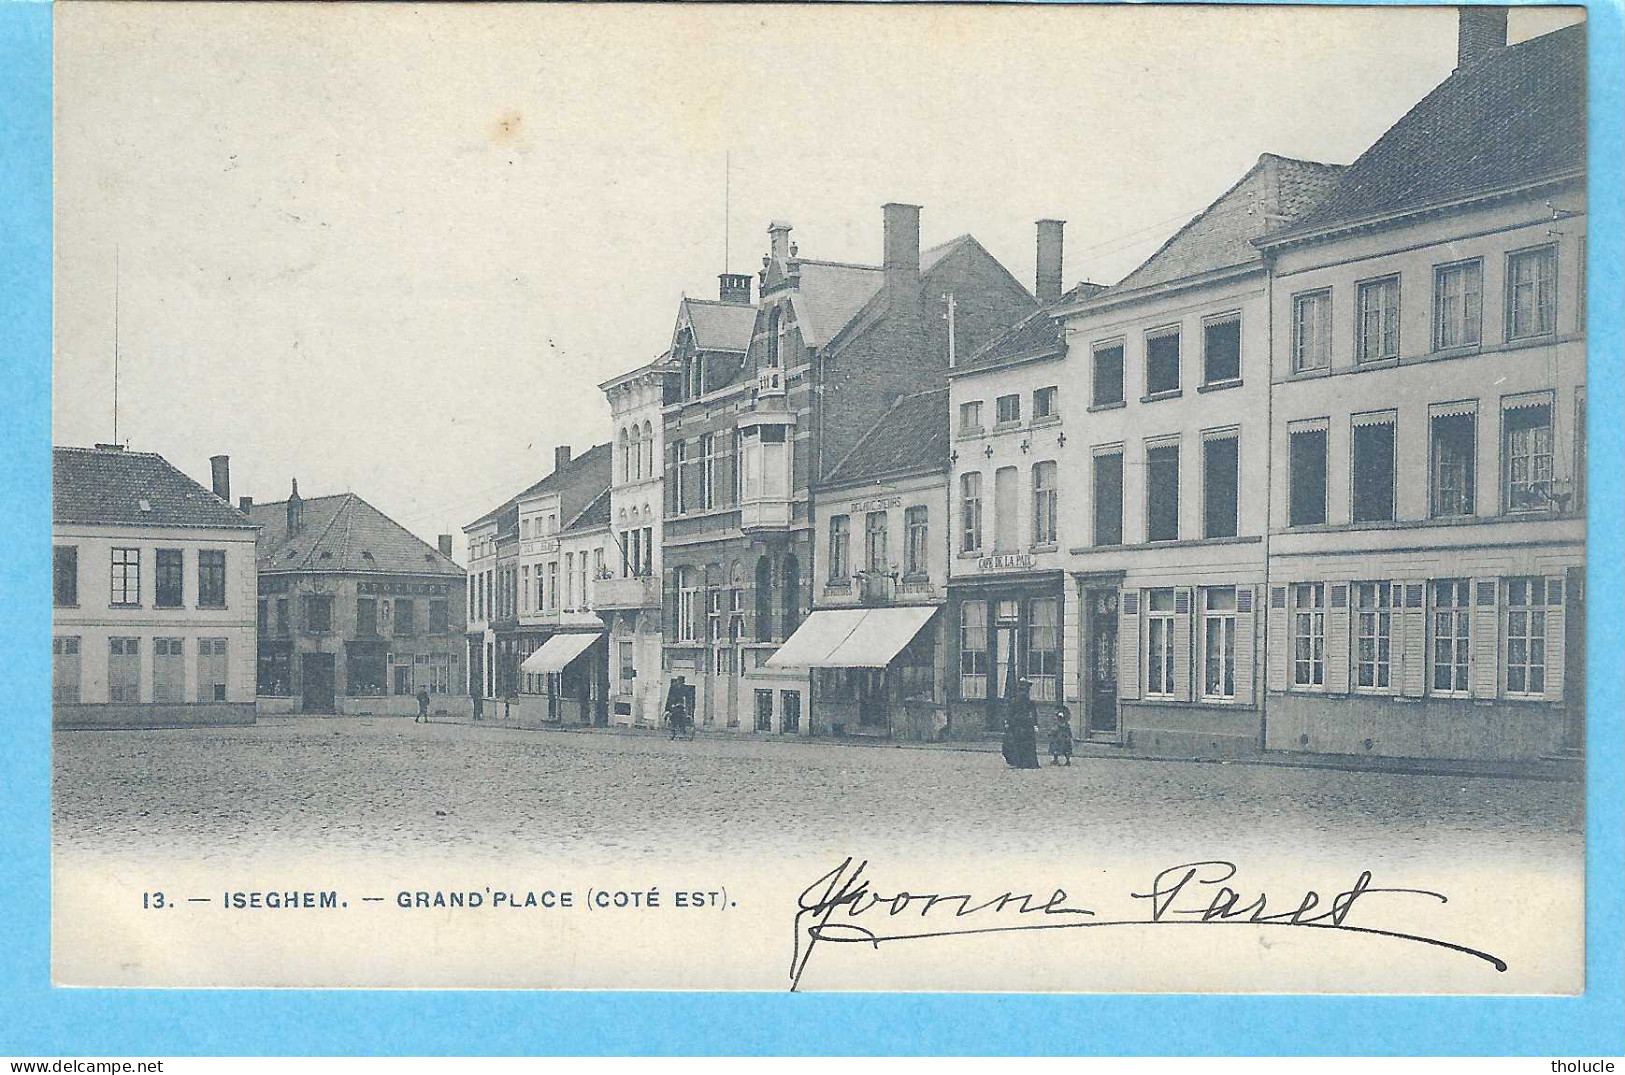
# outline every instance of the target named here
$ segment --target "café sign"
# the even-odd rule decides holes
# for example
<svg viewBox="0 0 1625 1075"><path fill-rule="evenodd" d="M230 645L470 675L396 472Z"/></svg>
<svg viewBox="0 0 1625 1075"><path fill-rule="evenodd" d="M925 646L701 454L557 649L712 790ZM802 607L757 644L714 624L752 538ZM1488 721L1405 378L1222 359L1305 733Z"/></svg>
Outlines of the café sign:
<svg viewBox="0 0 1625 1075"><path fill-rule="evenodd" d="M977 571L982 572L999 572L1032 569L1035 565L1035 557L1029 553L1014 553L1012 554L1000 554L981 557L976 561Z"/></svg>

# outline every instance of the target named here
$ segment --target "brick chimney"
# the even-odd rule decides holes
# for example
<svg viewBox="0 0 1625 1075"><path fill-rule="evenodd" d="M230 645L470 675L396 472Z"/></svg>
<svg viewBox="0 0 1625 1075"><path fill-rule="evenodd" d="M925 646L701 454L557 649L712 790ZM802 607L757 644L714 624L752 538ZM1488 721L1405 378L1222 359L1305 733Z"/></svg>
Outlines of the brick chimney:
<svg viewBox="0 0 1625 1075"><path fill-rule="evenodd" d="M254 504L253 496L241 496L239 499L239 510L245 515L250 513Z"/></svg>
<svg viewBox="0 0 1625 1075"><path fill-rule="evenodd" d="M719 300L724 303L738 305L751 305L751 276L747 274L721 273L719 277Z"/></svg>
<svg viewBox="0 0 1625 1075"><path fill-rule="evenodd" d="M560 445L555 448L555 472L563 470L568 465L571 460L571 447L567 444Z"/></svg>
<svg viewBox="0 0 1625 1075"><path fill-rule="evenodd" d="M450 534L438 534L437 541L438 548L441 554L449 559L452 557L453 547L453 536Z"/></svg>
<svg viewBox="0 0 1625 1075"><path fill-rule="evenodd" d="M287 536L291 537L299 533L302 526L303 512L303 502L299 495L297 484L297 478L293 478L291 492L286 505L286 528Z"/></svg>
<svg viewBox="0 0 1625 1075"><path fill-rule="evenodd" d="M1457 70L1472 66L1507 45L1508 8L1500 6L1464 6L1458 9L1458 45Z"/></svg>
<svg viewBox="0 0 1625 1075"><path fill-rule="evenodd" d="M883 205L883 265L886 286L890 288L906 288L917 283L920 269L920 206L896 202Z"/></svg>
<svg viewBox="0 0 1625 1075"><path fill-rule="evenodd" d="M1056 219L1043 219L1036 222L1036 296L1040 303L1047 304L1059 298L1062 291L1063 267L1063 243L1064 221Z"/></svg>
<svg viewBox="0 0 1625 1075"><path fill-rule="evenodd" d="M789 237L793 226L788 221L780 220L775 220L769 223L768 230L770 237L770 257L775 260L785 260L790 256L789 245Z"/></svg>
<svg viewBox="0 0 1625 1075"><path fill-rule="evenodd" d="M212 481L212 489L215 495L230 504L229 456L223 454L210 457Z"/></svg>

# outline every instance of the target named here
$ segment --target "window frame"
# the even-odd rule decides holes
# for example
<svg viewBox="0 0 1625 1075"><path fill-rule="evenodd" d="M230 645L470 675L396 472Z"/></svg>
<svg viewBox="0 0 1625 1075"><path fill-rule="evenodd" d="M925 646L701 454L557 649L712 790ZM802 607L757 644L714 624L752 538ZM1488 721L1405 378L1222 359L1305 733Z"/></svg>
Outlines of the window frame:
<svg viewBox="0 0 1625 1075"><path fill-rule="evenodd" d="M1105 548L1118 547L1124 544L1124 446L1119 444L1094 449L1091 456L1091 547ZM1116 458L1115 505L1115 541L1105 542L1101 540L1102 507L1100 461L1106 458Z"/></svg>
<svg viewBox="0 0 1625 1075"><path fill-rule="evenodd" d="M1551 484L1555 475L1556 447L1556 403L1554 391L1547 390L1535 393L1545 397L1545 402L1531 405L1508 406L1508 399L1525 398L1525 394L1501 397L1500 406L1501 427L1499 444L1500 470L1499 479L1500 515L1525 516L1548 512L1554 507L1549 498ZM1531 492L1539 482L1533 475L1539 460L1544 456L1546 460L1546 483L1548 496L1538 504L1514 506L1512 473L1514 457L1511 446L1513 416L1521 412L1545 409L1548 449L1543 453L1531 450L1527 453L1530 477L1522 484Z"/></svg>
<svg viewBox="0 0 1625 1075"><path fill-rule="evenodd" d="M154 576L155 581L154 608L182 609L185 604L185 563L184 550L177 548L159 548L154 550L155 567ZM170 574L170 581L173 585L166 585L166 573ZM198 579L201 585L201 568ZM202 607L200 590L200 607Z"/></svg>
<svg viewBox="0 0 1625 1075"><path fill-rule="evenodd" d="M1354 525L1373 523L1391 523L1397 521L1399 516L1397 472L1399 447L1397 408L1378 411L1359 412L1350 416L1349 436L1349 522ZM1388 514L1381 517L1363 517L1358 508L1360 504L1360 485L1358 480L1360 472L1359 429L1386 426L1389 430Z"/></svg>
<svg viewBox="0 0 1625 1075"><path fill-rule="evenodd" d="M1021 422L1021 394L1017 392L1000 395L995 398L995 410L994 429L1001 429L1019 426ZM1011 417L1005 418L1006 411L1011 412Z"/></svg>
<svg viewBox="0 0 1625 1075"><path fill-rule="evenodd" d="M1350 665L1350 692L1359 694L1392 695L1400 692L1394 674L1395 612L1403 609L1403 586L1390 580L1366 580L1351 583L1349 587ZM1372 617L1372 660L1366 661L1360 646L1365 638L1364 621L1367 616ZM1363 667L1370 665L1372 682L1369 686L1360 683ZM1368 606L1363 603L1369 586L1374 604ZM1377 682L1385 673L1387 683ZM1383 658L1384 643L1388 657ZM1403 650L1403 637L1399 641Z"/></svg>
<svg viewBox="0 0 1625 1075"><path fill-rule="evenodd" d="M1479 446L1478 427L1478 404L1474 399L1470 410L1461 409L1464 402L1440 405L1451 409L1439 411L1430 408L1428 416L1428 476L1429 486L1428 515L1429 519L1468 518L1476 516L1478 507L1477 488L1478 479L1477 454ZM1444 511L1442 507L1443 484L1441 480L1441 445L1445 442L1438 436L1439 428L1438 423L1451 421L1457 419L1466 419L1471 438L1460 466L1461 474L1458 504L1462 510Z"/></svg>
<svg viewBox="0 0 1625 1075"><path fill-rule="evenodd" d="M1201 438L1202 452L1201 495L1202 517L1202 537L1208 539L1234 538L1240 535L1240 493L1241 487L1240 426L1203 431ZM1235 455L1235 469L1229 533L1214 533L1210 524L1212 520L1209 444L1225 441L1233 442Z"/></svg>
<svg viewBox="0 0 1625 1075"><path fill-rule="evenodd" d="M1236 681L1239 673L1236 666L1235 651L1237 624L1237 586L1205 586L1200 588L1201 618L1197 643L1197 653L1200 657L1200 684L1198 696L1204 704L1236 704ZM1220 652L1219 693L1210 693L1208 684L1209 638L1216 622L1218 626L1225 645ZM1210 607L1211 597L1227 591L1231 597L1229 609ZM1228 672L1230 690L1227 695L1222 689L1226 681L1226 672Z"/></svg>
<svg viewBox="0 0 1625 1075"><path fill-rule="evenodd" d="M1474 257L1433 265L1433 300L1431 338L1433 351L1448 351L1481 347L1483 335L1483 308L1484 286L1482 257ZM1472 278L1476 280L1476 291L1469 291L1464 283L1460 297L1462 305L1460 326L1462 339L1446 343L1445 336L1444 304L1446 297L1446 280L1452 273L1472 271ZM1468 317L1468 299L1469 295L1477 295L1472 318Z"/></svg>
<svg viewBox="0 0 1625 1075"><path fill-rule="evenodd" d="M960 600L958 660L956 688L959 699L967 701L987 701L991 683L990 646L992 635L991 613L987 601L978 599ZM982 641L980 647L968 645L967 640L979 630ZM973 624L968 614L972 608L980 611L980 624ZM980 680L979 690L967 690L967 682Z"/></svg>
<svg viewBox="0 0 1625 1075"><path fill-rule="evenodd" d="M1059 420L1058 399L1058 385L1039 386L1033 390L1032 421L1035 425Z"/></svg>
<svg viewBox="0 0 1625 1075"><path fill-rule="evenodd" d="M1327 654L1326 643L1326 584L1322 582L1301 582L1289 584L1288 630L1289 651L1287 657L1289 665L1289 685L1292 690L1319 693L1324 693L1326 689ZM1300 659L1298 655L1300 638L1309 642L1309 657ZM1309 630L1307 634L1300 632L1300 616L1309 616ZM1299 680L1299 665L1308 665L1309 680ZM1306 605L1300 599L1307 590L1312 600ZM1314 680L1318 665L1319 681Z"/></svg>
<svg viewBox="0 0 1625 1075"><path fill-rule="evenodd" d="M1059 488L1058 463L1054 460L1039 460L1031 466L1031 493L1032 497L1031 530L1033 548L1046 548L1058 545L1058 530ZM1047 484L1041 483L1041 476L1048 474Z"/></svg>
<svg viewBox="0 0 1625 1075"><path fill-rule="evenodd" d="M52 573L53 608L77 608L79 604L78 596L79 584L78 545L53 544Z"/></svg>
<svg viewBox="0 0 1625 1075"><path fill-rule="evenodd" d="M1469 698L1472 692L1473 584L1471 578L1431 579L1428 586L1428 651L1427 656L1428 694L1436 697ZM1452 659L1447 666L1452 669L1452 685L1455 681L1454 671L1461 668L1464 686L1460 687L1439 688L1437 684L1438 669L1439 617L1442 613L1451 617L1450 651ZM1442 586L1450 586L1455 590L1451 604L1440 606L1438 589ZM1467 628L1464 639L1460 630L1463 625ZM1458 595L1460 599L1459 605L1454 600Z"/></svg>
<svg viewBox="0 0 1625 1075"><path fill-rule="evenodd" d="M886 575L889 571L889 511L884 509L865 512L865 525L864 570L867 575Z"/></svg>
<svg viewBox="0 0 1625 1075"><path fill-rule="evenodd" d="M1145 590L1143 594L1144 626L1141 657L1143 697L1153 701L1176 701L1178 688L1175 672L1176 648L1176 603L1175 588L1159 587ZM1152 658L1154 637L1161 633L1160 670L1162 674L1155 690L1152 686ZM1157 596L1166 593L1167 609L1154 608Z"/></svg>
<svg viewBox="0 0 1625 1075"><path fill-rule="evenodd" d="M1400 359L1403 324L1401 273L1395 272L1357 281L1355 285L1354 348L1354 358L1356 366L1368 366L1389 362L1396 362ZM1366 321L1369 311L1367 303L1368 296L1374 293L1382 296L1381 317L1382 322L1379 334L1379 352L1373 355L1367 351L1368 340ZM1392 325L1392 353L1388 351L1389 321ZM1392 302L1391 319L1387 301L1388 289L1391 285Z"/></svg>
<svg viewBox="0 0 1625 1075"><path fill-rule="evenodd" d="M1099 408L1120 406L1126 404L1126 336L1119 336L1095 341L1091 344L1091 406ZM1101 381L1099 360L1101 352L1117 351L1116 366L1116 398L1102 399L1100 393Z"/></svg>
<svg viewBox="0 0 1625 1075"><path fill-rule="evenodd" d="M959 404L959 435L965 435L979 434L985 431L983 420L983 400L963 401Z"/></svg>
<svg viewBox="0 0 1625 1075"><path fill-rule="evenodd" d="M850 516L847 512L830 516L829 524L829 558L830 564L828 578L830 582L842 582L850 577Z"/></svg>
<svg viewBox="0 0 1625 1075"><path fill-rule="evenodd" d="M1551 241L1506 252L1504 305L1505 319L1505 341L1509 343L1553 337L1557 334L1560 271L1559 242ZM1516 279L1516 266L1525 259L1549 258L1550 272L1549 278L1550 292L1549 312L1546 327L1518 333L1516 297L1519 285ZM1543 279L1538 275L1533 282L1535 302L1531 312L1539 319L1539 295Z"/></svg>
<svg viewBox="0 0 1625 1075"><path fill-rule="evenodd" d="M1335 326L1332 287L1322 287L1294 293L1291 297L1291 337L1292 343L1290 355L1293 375L1324 373L1332 367L1331 341ZM1314 342L1316 353L1313 364L1305 363L1303 308L1311 303L1317 306L1314 322ZM1323 301L1325 306L1324 315L1319 312L1318 307Z"/></svg>
<svg viewBox="0 0 1625 1075"><path fill-rule="evenodd" d="M1158 400L1182 395L1183 383L1183 325L1176 323L1144 330L1142 343L1144 359L1143 364L1143 382L1144 392L1143 401ZM1167 339L1174 339L1173 383L1170 387L1153 388L1151 382L1153 365L1152 344Z"/></svg>
<svg viewBox="0 0 1625 1075"><path fill-rule="evenodd" d="M141 585L142 549L138 546L115 546L110 548L109 605L116 608L141 608ZM129 557L121 560L121 555ZM134 597L130 600L132 589Z"/></svg>
<svg viewBox="0 0 1625 1075"><path fill-rule="evenodd" d="M1547 597L1547 581L1545 576L1512 576L1501 579L1498 588L1500 607L1498 611L1501 642L1499 649L1500 672L1499 683L1504 696L1511 699L1538 700L1546 697L1550 689L1549 616L1564 614L1563 606L1549 604ZM1513 670L1512 649L1515 640L1512 624L1514 615L1525 615L1525 630L1520 637L1525 644L1525 659L1516 666L1525 674L1524 690L1513 690L1511 684ZM1518 605L1512 604L1513 585L1537 583L1542 597L1539 604L1529 601ZM1539 690L1529 690L1530 671L1540 668L1541 685ZM1538 665L1531 659L1532 643L1538 638L1541 645L1541 658ZM1534 633L1534 615L1541 615L1541 627L1538 636Z"/></svg>
<svg viewBox="0 0 1625 1075"><path fill-rule="evenodd" d="M985 544L982 487L983 472L979 471L970 471L960 474L960 554L965 555L981 554Z"/></svg>
<svg viewBox="0 0 1625 1075"><path fill-rule="evenodd" d="M905 551L904 576L926 576L929 572L929 505L920 504L906 507L904 511Z"/></svg>
<svg viewBox="0 0 1625 1075"><path fill-rule="evenodd" d="M218 610L228 608L228 591L227 552L223 549L199 549L196 556L198 581L197 600L197 607ZM213 596L205 588L206 577L213 585L213 575L218 572L218 600L209 599Z"/></svg>
<svg viewBox="0 0 1625 1075"><path fill-rule="evenodd" d="M1145 471L1144 496L1144 516L1143 521L1146 544L1176 542L1180 540L1181 485L1181 446L1177 437L1145 441L1144 449ZM1153 454L1171 449L1174 469L1172 516L1174 526L1173 535L1165 537L1152 537L1153 497Z"/></svg>
<svg viewBox="0 0 1625 1075"><path fill-rule="evenodd" d="M1241 308L1229 311L1207 315L1202 318L1202 387L1212 388L1240 383L1243 379L1242 361L1243 355L1243 313ZM1234 323L1236 338L1235 361L1235 372L1228 377L1212 377L1209 362L1209 330Z"/></svg>

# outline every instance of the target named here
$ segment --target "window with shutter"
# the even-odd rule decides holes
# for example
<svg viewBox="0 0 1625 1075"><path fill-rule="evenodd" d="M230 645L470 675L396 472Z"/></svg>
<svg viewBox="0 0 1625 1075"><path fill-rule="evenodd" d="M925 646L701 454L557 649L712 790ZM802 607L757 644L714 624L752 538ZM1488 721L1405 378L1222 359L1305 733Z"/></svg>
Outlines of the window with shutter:
<svg viewBox="0 0 1625 1075"><path fill-rule="evenodd" d="M1329 596L1325 646L1326 660L1326 688L1330 693L1347 694L1350 686L1350 639L1349 586L1343 583L1333 583L1328 586Z"/></svg>
<svg viewBox="0 0 1625 1075"><path fill-rule="evenodd" d="M1425 582L1408 582L1403 585L1403 601L1401 643L1399 663L1401 668L1399 686L1405 697L1423 697L1426 680L1426 636ZM1395 604L1399 603L1398 584L1396 584Z"/></svg>
<svg viewBox="0 0 1625 1075"><path fill-rule="evenodd" d="M1119 623L1118 654L1118 693L1121 700L1132 700L1140 698L1140 595L1138 590L1122 590L1118 606Z"/></svg>
<svg viewBox="0 0 1625 1075"><path fill-rule="evenodd" d="M1175 657L1176 647L1176 602L1174 589L1154 589L1146 592L1145 634L1145 697L1172 700L1177 698Z"/></svg>
<svg viewBox="0 0 1625 1075"><path fill-rule="evenodd" d="M1243 586L1235 589L1235 602L1236 612L1233 632L1234 640L1234 701L1240 706L1250 706L1254 703L1255 663L1257 649L1255 642L1256 618L1254 610L1255 592L1252 586Z"/></svg>
<svg viewBox="0 0 1625 1075"><path fill-rule="evenodd" d="M1498 694L1499 674L1500 632L1498 596L1499 592L1499 580L1492 578L1473 579L1472 658L1472 697L1479 699L1495 699Z"/></svg>
<svg viewBox="0 0 1625 1075"><path fill-rule="evenodd" d="M1267 669L1266 684L1270 691L1286 691L1290 681L1290 672L1295 669L1295 662L1289 660L1289 653L1296 641L1288 637L1291 619L1287 607L1287 586L1271 586L1268 595L1269 605L1266 616L1266 638L1265 653Z"/></svg>
<svg viewBox="0 0 1625 1075"><path fill-rule="evenodd" d="M1192 701L1193 693L1191 661L1192 653L1192 625L1193 621L1192 590L1187 587L1176 588L1174 594L1173 661L1174 695L1177 700L1187 702Z"/></svg>

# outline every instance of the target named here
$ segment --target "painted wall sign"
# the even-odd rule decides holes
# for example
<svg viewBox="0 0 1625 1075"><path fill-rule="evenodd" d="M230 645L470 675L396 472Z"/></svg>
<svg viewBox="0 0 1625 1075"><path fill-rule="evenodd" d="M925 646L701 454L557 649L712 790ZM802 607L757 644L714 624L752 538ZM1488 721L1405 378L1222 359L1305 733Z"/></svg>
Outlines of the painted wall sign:
<svg viewBox="0 0 1625 1075"><path fill-rule="evenodd" d="M891 496L851 502L849 510L855 512L879 511L901 506L903 499L899 496Z"/></svg>
<svg viewBox="0 0 1625 1075"><path fill-rule="evenodd" d="M1032 569L1035 564L1034 555L1027 553L989 555L979 558L976 563L978 572L996 572Z"/></svg>

